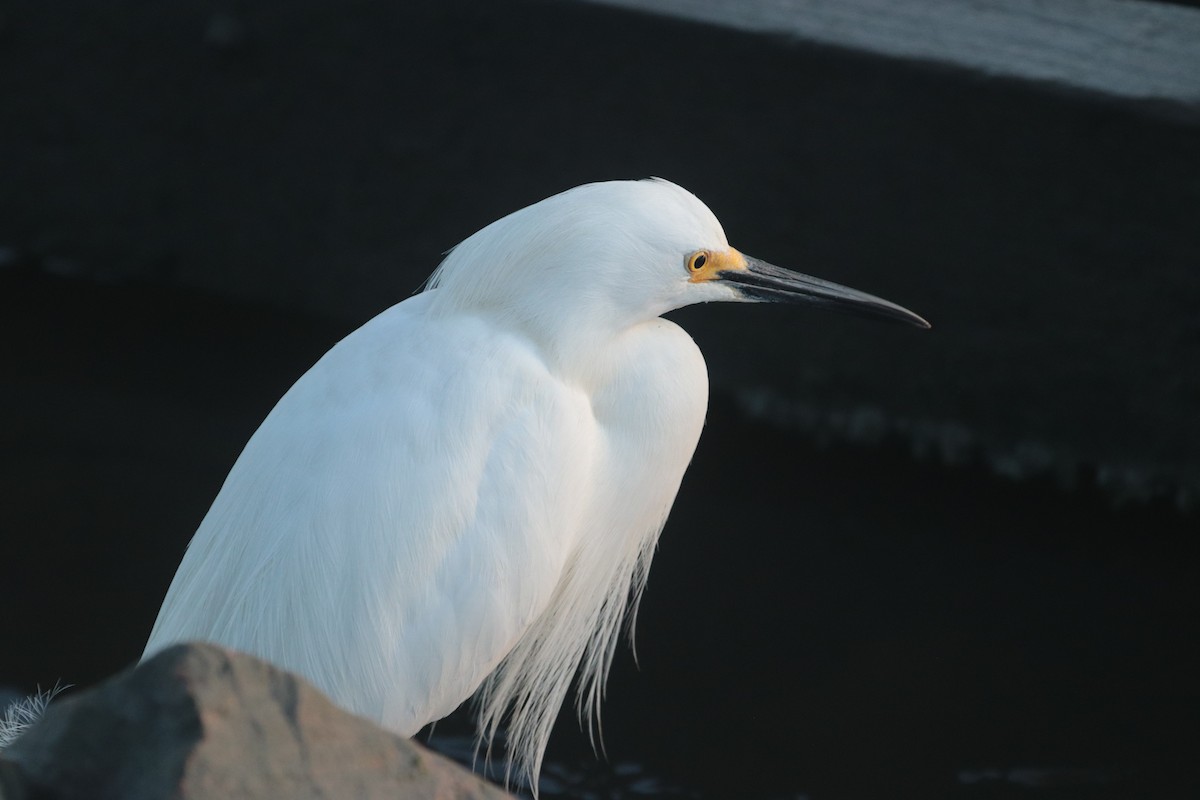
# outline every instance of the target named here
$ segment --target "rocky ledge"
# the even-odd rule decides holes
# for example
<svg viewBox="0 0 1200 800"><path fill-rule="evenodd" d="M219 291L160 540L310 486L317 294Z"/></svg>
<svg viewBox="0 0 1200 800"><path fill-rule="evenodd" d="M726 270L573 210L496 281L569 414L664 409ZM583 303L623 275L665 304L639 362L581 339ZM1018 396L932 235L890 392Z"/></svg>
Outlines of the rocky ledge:
<svg viewBox="0 0 1200 800"><path fill-rule="evenodd" d="M42 719L0 756L0 800L65 800L77 798L134 800L232 798L410 798L499 799L512 797L441 756L340 709L303 680L252 657L213 646L193 644L174 647L88 691L56 701Z"/></svg>

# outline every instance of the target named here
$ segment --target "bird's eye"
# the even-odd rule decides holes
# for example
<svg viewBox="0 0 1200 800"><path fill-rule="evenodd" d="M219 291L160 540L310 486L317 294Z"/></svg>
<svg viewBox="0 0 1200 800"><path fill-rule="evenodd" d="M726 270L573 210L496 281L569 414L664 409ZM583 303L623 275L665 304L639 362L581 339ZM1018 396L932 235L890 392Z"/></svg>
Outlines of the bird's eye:
<svg viewBox="0 0 1200 800"><path fill-rule="evenodd" d="M699 272L705 265L707 263L708 257L706 253L702 251L691 254L688 263L688 269L693 272Z"/></svg>

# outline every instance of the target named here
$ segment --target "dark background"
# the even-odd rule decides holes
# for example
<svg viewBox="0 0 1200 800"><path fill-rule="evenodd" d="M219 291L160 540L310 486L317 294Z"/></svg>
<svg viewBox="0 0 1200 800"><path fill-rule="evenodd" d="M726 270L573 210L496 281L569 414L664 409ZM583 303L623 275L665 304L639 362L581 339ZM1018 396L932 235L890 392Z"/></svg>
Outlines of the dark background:
<svg viewBox="0 0 1200 800"><path fill-rule="evenodd" d="M1200 141L1194 104L1130 100L572 3L296 3L278 7L194 2L11 4L0 21L0 432L5 580L0 682L25 690L60 679L86 686L136 660L182 549L247 437L290 383L339 337L416 289L446 249L494 217L586 180L663 175L693 190L713 208L739 249L898 300L934 321L929 334L782 308L690 308L675 315L706 351L715 388L709 423L663 539L639 622L640 671L620 655L604 713L608 762L581 780L603 795L635 791L645 777L708 797L1064 797L1193 796L1200 720L1196 514L1200 498L1200 273ZM566 713L551 748L559 764L593 763Z"/></svg>

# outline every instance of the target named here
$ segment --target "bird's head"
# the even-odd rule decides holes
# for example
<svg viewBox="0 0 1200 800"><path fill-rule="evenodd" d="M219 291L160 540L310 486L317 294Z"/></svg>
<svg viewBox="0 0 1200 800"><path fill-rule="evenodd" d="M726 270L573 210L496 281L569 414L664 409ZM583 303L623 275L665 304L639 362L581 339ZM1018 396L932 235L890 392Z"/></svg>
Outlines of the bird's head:
<svg viewBox="0 0 1200 800"><path fill-rule="evenodd" d="M730 248L720 223L709 209L691 193L666 180L596 182L574 188L513 213L485 227L454 249L431 279L430 286L438 291L435 308L503 314L530 330L555 338L572 332L604 336L687 305L713 301L798 303L929 327L922 317L886 300L838 284L777 267Z"/></svg>

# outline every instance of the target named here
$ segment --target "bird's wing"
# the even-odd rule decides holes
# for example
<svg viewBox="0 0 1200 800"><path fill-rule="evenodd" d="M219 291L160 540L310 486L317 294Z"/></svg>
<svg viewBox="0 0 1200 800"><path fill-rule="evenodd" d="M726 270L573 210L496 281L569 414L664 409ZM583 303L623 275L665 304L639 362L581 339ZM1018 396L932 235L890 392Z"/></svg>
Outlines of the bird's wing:
<svg viewBox="0 0 1200 800"><path fill-rule="evenodd" d="M249 442L187 550L147 645L147 654L179 640L202 639L250 652L305 675L342 705L408 734L448 712L470 695L545 607L560 577L586 493L595 430L587 397L555 380L525 341L493 330L481 319L428 320L421 294L387 311L336 346L284 396Z"/></svg>

